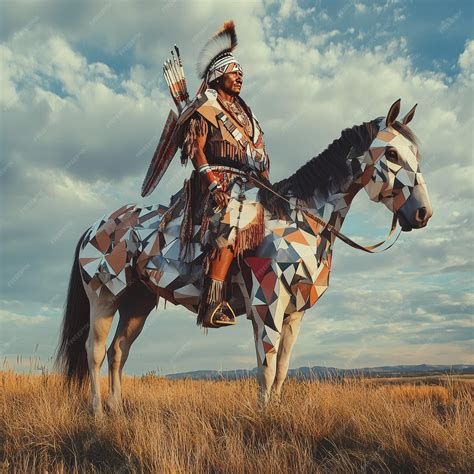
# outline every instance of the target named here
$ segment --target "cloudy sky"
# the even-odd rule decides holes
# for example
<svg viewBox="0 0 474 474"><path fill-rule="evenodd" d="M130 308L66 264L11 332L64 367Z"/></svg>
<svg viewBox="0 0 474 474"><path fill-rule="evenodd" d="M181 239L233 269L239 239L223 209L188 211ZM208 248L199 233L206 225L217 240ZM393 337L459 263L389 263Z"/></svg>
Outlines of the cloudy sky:
<svg viewBox="0 0 474 474"><path fill-rule="evenodd" d="M299 0L234 2L165 0L161 1L45 1L29 2L1 1L1 85L0 210L1 214L0 367L30 367L30 356L46 362L55 349L75 244L82 232L100 216L127 203L168 203L169 195L177 190L191 170L173 162L158 189L145 201L140 198L141 184L168 111L173 105L161 75L161 65L175 42L180 46L191 91L199 87L194 65L201 47L225 19L235 19L239 43L236 53L246 72L242 94L257 115L263 127L272 164L271 180L280 180L322 150L346 128L385 114L393 101L402 97L402 114L418 103L417 113L411 125L421 141L422 167L435 211L427 229L402 234L397 244L384 254L368 256L337 242L329 291L305 316L302 331L294 352L292 366L325 365L350 368L376 365L474 363L473 350L473 99L473 13L470 1L303 1ZM243 318L236 327L203 334L194 324L194 315L170 304L165 312L160 303L133 348L125 370L137 374L154 370L163 373L202 369L252 368L256 366L251 325ZM387 210L360 192L342 231L366 244L385 236L392 219Z"/></svg>

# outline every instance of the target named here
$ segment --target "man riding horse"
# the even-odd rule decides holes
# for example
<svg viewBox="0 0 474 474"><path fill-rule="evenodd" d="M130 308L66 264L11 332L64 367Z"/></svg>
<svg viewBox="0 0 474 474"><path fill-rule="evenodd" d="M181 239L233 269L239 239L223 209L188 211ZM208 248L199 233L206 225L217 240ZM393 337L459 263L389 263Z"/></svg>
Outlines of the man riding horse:
<svg viewBox="0 0 474 474"><path fill-rule="evenodd" d="M235 314L228 302L226 279L230 267L235 257L240 257L244 251L254 249L262 242L264 235L264 209L258 201L246 199L245 192L254 186L249 181L245 172L253 171L261 178L268 179L269 160L265 150L263 134L258 121L240 95L243 79L243 69L232 52L237 44L234 22L225 23L220 31L211 38L201 52L198 63L198 72L203 82L196 97L182 112L176 124L179 128L178 143L181 148L181 163L185 164L190 160L195 168L181 193L164 216L160 228L164 232L168 223L183 213L180 235L182 242L183 259L186 260L187 246L191 239L193 226L197 224L201 226L200 236L202 248L207 252L203 262L204 283L199 302L197 323L204 326L217 327L235 323Z"/></svg>

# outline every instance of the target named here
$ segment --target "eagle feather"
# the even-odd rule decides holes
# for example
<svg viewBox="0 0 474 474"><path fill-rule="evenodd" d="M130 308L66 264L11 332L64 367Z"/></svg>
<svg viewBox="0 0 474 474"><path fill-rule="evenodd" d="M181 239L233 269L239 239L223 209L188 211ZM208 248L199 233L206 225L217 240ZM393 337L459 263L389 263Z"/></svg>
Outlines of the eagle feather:
<svg viewBox="0 0 474 474"><path fill-rule="evenodd" d="M197 71L199 78L204 79L209 67L216 57L223 53L232 51L237 45L237 38L235 30L235 26L234 21L230 20L225 22L221 28L205 45L201 51L197 63Z"/></svg>

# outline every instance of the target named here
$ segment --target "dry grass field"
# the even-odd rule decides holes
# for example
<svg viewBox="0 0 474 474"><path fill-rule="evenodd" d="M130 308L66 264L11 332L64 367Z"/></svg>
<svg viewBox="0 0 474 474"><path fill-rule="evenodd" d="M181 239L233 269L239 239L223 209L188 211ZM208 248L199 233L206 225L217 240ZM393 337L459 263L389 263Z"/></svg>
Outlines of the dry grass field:
<svg viewBox="0 0 474 474"><path fill-rule="evenodd" d="M90 415L87 406L87 391L65 389L58 375L22 375L12 372L0 372L0 472L143 472L302 473L401 472L464 473L473 472L472 444L473 420L472 380L450 378L439 380L438 384L408 383L402 380L396 385L373 379L352 379L347 381L319 382L287 381L282 404L274 404L261 411L256 408L256 382L251 379L236 381L172 381L151 376L124 379L124 411L97 421Z"/></svg>

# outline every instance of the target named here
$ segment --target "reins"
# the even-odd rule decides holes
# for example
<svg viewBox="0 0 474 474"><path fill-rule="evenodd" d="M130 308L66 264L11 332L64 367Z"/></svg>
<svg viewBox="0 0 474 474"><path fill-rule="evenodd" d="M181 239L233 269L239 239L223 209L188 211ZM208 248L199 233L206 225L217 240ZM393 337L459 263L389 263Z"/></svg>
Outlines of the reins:
<svg viewBox="0 0 474 474"><path fill-rule="evenodd" d="M399 238L402 229L400 229L394 241L387 247L378 251L373 250L384 244L393 234L396 228L397 222L397 217L394 213L392 221L391 228L386 238L382 241L372 245L364 246L357 243L339 231L331 224L326 222L322 219L315 215L305 208L296 203L295 208L303 213L315 221L345 243L350 246L368 253L380 253L387 250L393 246ZM291 205L293 204L290 201L256 178L253 173L247 173L246 176L255 183L258 187L263 188L269 191L279 198Z"/></svg>

